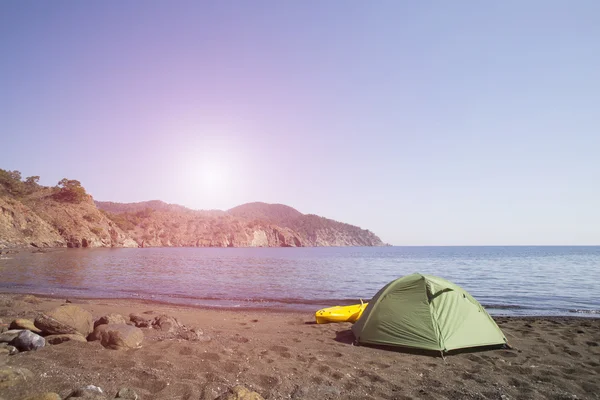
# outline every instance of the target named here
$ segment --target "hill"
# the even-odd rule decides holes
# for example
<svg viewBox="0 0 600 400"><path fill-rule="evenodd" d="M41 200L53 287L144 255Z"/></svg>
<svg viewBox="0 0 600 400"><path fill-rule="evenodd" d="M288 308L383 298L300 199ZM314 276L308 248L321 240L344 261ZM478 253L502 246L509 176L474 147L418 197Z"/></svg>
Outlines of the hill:
<svg viewBox="0 0 600 400"><path fill-rule="evenodd" d="M241 205L226 211L216 210L193 210L185 207L156 200L134 203L122 203L94 201L77 180L62 179L56 187L45 187L37 184L39 177L29 177L23 180L18 171L0 170L0 248L28 246L43 247L248 247L356 246L379 246L384 245L377 236L368 230L314 215L306 215L286 205L256 202Z"/></svg>

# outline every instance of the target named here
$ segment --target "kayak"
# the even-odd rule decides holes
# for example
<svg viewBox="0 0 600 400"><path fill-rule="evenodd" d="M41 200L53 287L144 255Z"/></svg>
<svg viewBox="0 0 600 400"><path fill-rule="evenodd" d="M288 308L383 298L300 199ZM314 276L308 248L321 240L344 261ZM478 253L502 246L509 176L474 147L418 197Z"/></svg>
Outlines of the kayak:
<svg viewBox="0 0 600 400"><path fill-rule="evenodd" d="M322 309L317 311L315 314L317 324L345 322L356 322L362 314L368 304L361 301L361 304L358 304L346 306L336 306Z"/></svg>

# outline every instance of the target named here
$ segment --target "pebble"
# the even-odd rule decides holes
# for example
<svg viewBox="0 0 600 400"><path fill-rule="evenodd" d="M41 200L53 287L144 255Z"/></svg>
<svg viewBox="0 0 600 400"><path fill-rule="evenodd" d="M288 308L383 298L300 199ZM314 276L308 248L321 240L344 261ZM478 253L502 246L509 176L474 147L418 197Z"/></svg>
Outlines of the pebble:
<svg viewBox="0 0 600 400"><path fill-rule="evenodd" d="M131 400L138 400L139 398L138 394L132 389L130 388L123 388L118 391L116 398L126 399Z"/></svg>
<svg viewBox="0 0 600 400"><path fill-rule="evenodd" d="M71 392L65 399L77 398L98 399L106 399L105 394L103 390L99 387L92 385L87 385L87 386L76 389Z"/></svg>

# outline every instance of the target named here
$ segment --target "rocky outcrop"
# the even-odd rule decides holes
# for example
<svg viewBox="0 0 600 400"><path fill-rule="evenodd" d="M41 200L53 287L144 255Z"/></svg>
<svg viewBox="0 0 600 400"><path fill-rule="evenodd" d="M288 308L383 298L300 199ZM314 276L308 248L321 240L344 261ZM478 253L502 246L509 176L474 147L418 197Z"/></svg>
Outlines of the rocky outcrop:
<svg viewBox="0 0 600 400"><path fill-rule="evenodd" d="M0 249L14 247L62 247L79 248L102 247L299 247L322 246L382 246L382 241L370 231L314 215L305 215L291 207L279 204L249 203L224 211L216 210L200 211L158 201L134 203L95 202L78 181L62 180L56 188L45 187L19 180L20 173L0 170Z"/></svg>
<svg viewBox="0 0 600 400"><path fill-rule="evenodd" d="M15 199L0 196L0 248L29 246L40 247L64 247L66 243L65 239L48 223L37 215L32 209Z"/></svg>

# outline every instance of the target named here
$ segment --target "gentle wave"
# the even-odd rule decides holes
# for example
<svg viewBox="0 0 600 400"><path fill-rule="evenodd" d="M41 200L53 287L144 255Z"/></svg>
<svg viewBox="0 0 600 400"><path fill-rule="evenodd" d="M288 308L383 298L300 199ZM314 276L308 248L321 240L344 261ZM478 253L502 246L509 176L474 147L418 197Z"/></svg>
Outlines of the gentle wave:
<svg viewBox="0 0 600 400"><path fill-rule="evenodd" d="M587 314L596 315L600 315L600 310L586 310L576 309L572 309L568 311L570 312L580 314Z"/></svg>

